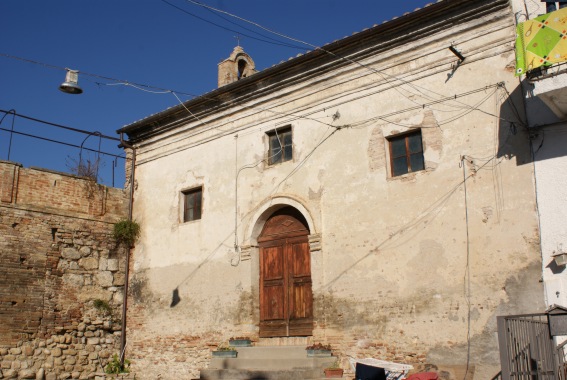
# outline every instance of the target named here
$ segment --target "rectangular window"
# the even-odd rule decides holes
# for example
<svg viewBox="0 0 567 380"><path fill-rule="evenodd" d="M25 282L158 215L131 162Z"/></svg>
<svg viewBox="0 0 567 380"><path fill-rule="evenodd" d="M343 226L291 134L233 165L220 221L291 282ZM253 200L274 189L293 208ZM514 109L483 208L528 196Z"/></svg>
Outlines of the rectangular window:
<svg viewBox="0 0 567 380"><path fill-rule="evenodd" d="M389 143L391 164L392 176L397 176L421 170L424 170L424 161L421 130L417 130L409 133L388 138Z"/></svg>
<svg viewBox="0 0 567 380"><path fill-rule="evenodd" d="M271 131L267 133L269 141L268 160L268 164L271 165L291 160L293 155L292 138L292 132L291 127L287 127Z"/></svg>
<svg viewBox="0 0 567 380"><path fill-rule="evenodd" d="M201 219L202 209L202 188L200 187L181 192L183 195L183 203L184 207L183 214L183 221L187 222Z"/></svg>

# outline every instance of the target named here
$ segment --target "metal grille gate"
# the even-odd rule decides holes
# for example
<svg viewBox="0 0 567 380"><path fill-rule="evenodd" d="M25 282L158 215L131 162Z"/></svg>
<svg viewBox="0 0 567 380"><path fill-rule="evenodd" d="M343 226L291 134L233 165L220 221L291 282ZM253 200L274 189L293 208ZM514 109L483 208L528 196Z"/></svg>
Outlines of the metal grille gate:
<svg viewBox="0 0 567 380"><path fill-rule="evenodd" d="M514 316L503 316L497 318L501 365L502 369L501 375L502 380L566 380L564 347L565 343L557 347L550 336L547 315L546 313Z"/></svg>

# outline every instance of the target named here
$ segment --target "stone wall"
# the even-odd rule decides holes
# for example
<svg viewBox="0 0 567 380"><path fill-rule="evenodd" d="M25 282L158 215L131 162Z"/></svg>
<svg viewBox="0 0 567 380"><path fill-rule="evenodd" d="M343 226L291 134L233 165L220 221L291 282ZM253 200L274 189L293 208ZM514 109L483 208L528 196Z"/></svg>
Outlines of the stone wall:
<svg viewBox="0 0 567 380"><path fill-rule="evenodd" d="M104 376L103 369L111 356L119 351L125 268L125 248L112 239L112 225L127 215L127 195L124 190L104 187L88 179L34 168L24 168L15 163L0 161L0 264L3 274L0 278L0 378L84 379Z"/></svg>

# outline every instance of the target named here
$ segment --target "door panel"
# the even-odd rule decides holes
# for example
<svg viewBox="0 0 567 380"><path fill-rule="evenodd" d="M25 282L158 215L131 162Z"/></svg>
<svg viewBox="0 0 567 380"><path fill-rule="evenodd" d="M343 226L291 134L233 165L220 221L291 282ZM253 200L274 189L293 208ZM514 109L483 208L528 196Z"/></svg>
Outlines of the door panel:
<svg viewBox="0 0 567 380"><path fill-rule="evenodd" d="M283 238L280 233L277 240L264 240L260 245L260 337L312 336L313 324L313 302L309 246L307 235L299 236L294 232L295 237Z"/></svg>
<svg viewBox="0 0 567 380"><path fill-rule="evenodd" d="M264 281L276 281L278 280L283 281L284 275L284 266L283 249L283 245L272 247L268 247L264 248L263 256L262 271L264 275Z"/></svg>

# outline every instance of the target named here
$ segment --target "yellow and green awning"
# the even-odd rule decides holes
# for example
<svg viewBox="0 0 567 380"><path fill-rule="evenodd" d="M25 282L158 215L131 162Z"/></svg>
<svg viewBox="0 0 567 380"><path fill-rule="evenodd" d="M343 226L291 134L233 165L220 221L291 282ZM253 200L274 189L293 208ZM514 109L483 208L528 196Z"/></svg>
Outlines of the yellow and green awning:
<svg viewBox="0 0 567 380"><path fill-rule="evenodd" d="M516 51L516 76L519 76L529 71L541 66L549 66L555 63L567 61L567 8L563 8L556 11L543 15L531 20L518 24L517 28Z"/></svg>

